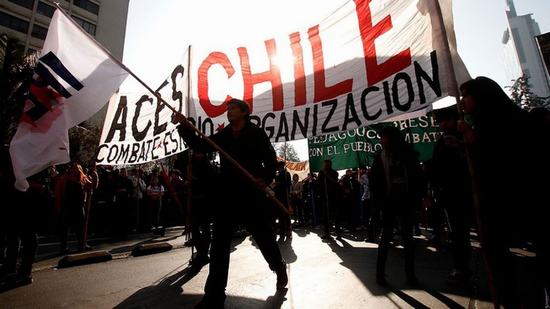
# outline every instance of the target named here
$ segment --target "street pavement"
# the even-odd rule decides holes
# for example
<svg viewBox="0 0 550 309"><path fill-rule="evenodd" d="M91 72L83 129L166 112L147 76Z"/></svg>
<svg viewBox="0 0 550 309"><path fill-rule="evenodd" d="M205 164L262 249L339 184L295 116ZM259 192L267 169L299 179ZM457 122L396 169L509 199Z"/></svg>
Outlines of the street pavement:
<svg viewBox="0 0 550 309"><path fill-rule="evenodd" d="M416 268L421 285L413 286L406 285L402 246L396 246L390 252L387 267L387 276L390 286L386 288L380 287L375 283L375 272L377 245L363 241L360 233L344 235L343 239L323 242L319 237L317 229L295 229L292 240L278 241L283 255L288 264L289 283L287 291L276 293L276 276L269 268L251 237L236 237L233 243L225 308L491 308L478 249L474 249L473 268L475 275L471 285L464 287L453 287L446 284L445 280L451 265L450 252L442 252L428 246L425 237L417 237ZM129 253L136 244L157 239L136 239L109 245L111 251L119 249L112 261L69 268L55 269L57 258L43 260L35 265L33 284L0 293L0 308L192 308L201 298L208 271L208 266L203 267L199 272L187 267L191 254L191 249L183 246L181 231L175 230L168 233L161 241L167 241L176 247L172 251L133 258Z"/></svg>

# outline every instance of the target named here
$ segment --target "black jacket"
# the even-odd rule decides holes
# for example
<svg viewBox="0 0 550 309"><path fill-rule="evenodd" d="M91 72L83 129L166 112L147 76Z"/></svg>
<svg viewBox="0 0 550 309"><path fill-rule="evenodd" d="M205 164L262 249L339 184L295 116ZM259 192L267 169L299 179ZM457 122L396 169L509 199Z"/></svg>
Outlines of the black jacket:
<svg viewBox="0 0 550 309"><path fill-rule="evenodd" d="M376 155L372 168L370 178L369 180L374 202L379 205L378 207L383 208L389 196L402 198L417 202L423 197L425 190L425 185L417 155L414 151L409 150L399 153L397 160L400 161L407 174L406 188L404 191L397 193L390 193L386 181L386 177L382 159L382 154L381 152ZM399 194L401 196L395 196L395 194Z"/></svg>
<svg viewBox="0 0 550 309"><path fill-rule="evenodd" d="M250 173L257 178L262 178L268 184L272 182L275 176L276 166L276 156L275 151L264 131L260 128L248 121L238 137L233 137L231 124L210 137L212 140L232 157ZM235 186L242 186L243 183L252 184L247 178L225 158L221 156L220 168L221 180L224 185ZM197 135L192 129L179 126L179 133L186 143L190 147L205 153L213 152L216 150Z"/></svg>

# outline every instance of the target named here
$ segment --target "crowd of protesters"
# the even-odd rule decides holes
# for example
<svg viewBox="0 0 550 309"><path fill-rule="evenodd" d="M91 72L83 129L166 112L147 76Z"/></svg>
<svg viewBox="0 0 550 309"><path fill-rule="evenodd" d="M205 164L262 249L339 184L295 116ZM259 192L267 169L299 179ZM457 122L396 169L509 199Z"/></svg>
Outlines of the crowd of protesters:
<svg viewBox="0 0 550 309"><path fill-rule="evenodd" d="M155 236L164 236L166 226L183 226L187 220L185 202L186 185L178 170L172 170L170 176L157 169L146 173L138 168L127 169L97 168L93 164L86 168L76 162L49 168L28 179L31 188L26 192L20 192L13 188L13 178L7 149L3 149L1 174L1 193L4 200L0 216L0 278L24 283L32 281L31 270L37 247L37 232L42 236L55 237L59 240L59 254L65 254L92 250L86 239L108 237L123 239L133 233L151 233ZM69 232L76 236L76 247L69 246ZM19 269L16 262L19 255L22 258Z"/></svg>
<svg viewBox="0 0 550 309"><path fill-rule="evenodd" d="M471 280L470 259L471 230L475 232L483 247L496 303L517 306L514 266L510 248L532 244L537 257L541 285L548 291L550 274L549 213L547 190L550 171L550 112L543 108L527 112L517 107L494 81L481 77L465 83L461 88L464 120L454 107L435 111L434 115L442 131L429 161L421 163L416 153L396 127L389 126L379 131L382 147L371 166L347 170L340 178L328 159L317 174L311 173L303 180L287 171L284 162L276 163L273 149L264 133L249 122L246 102L234 99L228 103L228 117L232 125L212 138L258 178L256 185L268 185L287 211L269 203L255 187L222 158L221 169L213 164L209 154L214 150L183 124L179 132L193 150L190 166L172 170L169 177L162 169L145 172L138 168L127 169L85 168L76 163L50 169L30 178L31 189L25 193L12 191L5 155L2 166L2 196L14 194L24 207L4 207L1 218L23 218L18 221L2 222L0 242L4 273L16 274L18 280L32 280L30 272L36 248L36 230L44 225L43 207L39 210L36 205L50 205L57 215L57 228L62 252L67 252L67 233L69 229L76 233L79 251L91 249L86 242L86 231L121 236L139 232L151 232L162 237L168 225L188 225L192 236L187 244L198 249L193 262L201 267L213 260L203 302L224 304L231 233L243 224L255 238L271 269L277 273L277 287L285 287L288 280L280 253L274 242L275 236L291 239L293 228L317 228L322 239L326 241L360 231L364 241L378 243L376 282L386 286L386 261L397 230L404 248L404 268L409 284L419 284L415 267L415 235L419 235L421 225L433 246L451 243L453 259L448 282L466 284ZM15 268L19 238L22 243L22 262L18 273ZM211 189L220 190L221 194L210 194Z"/></svg>

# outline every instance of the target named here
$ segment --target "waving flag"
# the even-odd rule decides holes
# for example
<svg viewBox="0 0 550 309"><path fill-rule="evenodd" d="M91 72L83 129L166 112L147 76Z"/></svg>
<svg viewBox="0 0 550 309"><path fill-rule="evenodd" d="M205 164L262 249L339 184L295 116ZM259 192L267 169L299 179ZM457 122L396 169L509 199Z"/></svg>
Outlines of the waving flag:
<svg viewBox="0 0 550 309"><path fill-rule="evenodd" d="M70 162L68 130L91 117L103 107L117 90L128 74L96 41L61 11L57 10L52 18L47 35L28 95L18 129L10 144L10 153L16 180L15 187L24 192L29 187L26 178L39 172L52 165Z"/></svg>

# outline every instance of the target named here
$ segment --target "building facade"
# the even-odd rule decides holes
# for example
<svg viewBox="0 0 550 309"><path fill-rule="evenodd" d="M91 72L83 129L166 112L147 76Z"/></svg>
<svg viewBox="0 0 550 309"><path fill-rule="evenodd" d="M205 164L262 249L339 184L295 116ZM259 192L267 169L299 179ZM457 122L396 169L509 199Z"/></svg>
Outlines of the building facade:
<svg viewBox="0 0 550 309"><path fill-rule="evenodd" d="M123 56L129 0L56 0L63 9L87 32L93 36L117 58L122 61ZM43 46L49 24L56 8L52 0L0 0L0 34L6 34L10 37L18 39L24 47L26 53L40 50ZM87 122L94 126L102 126L106 108L105 108Z"/></svg>
<svg viewBox="0 0 550 309"><path fill-rule="evenodd" d="M513 0L507 0L507 11L508 29L505 31L502 42L505 46L508 58L506 65L507 76L511 80L516 79L522 75L529 76L533 93L541 97L546 97L550 96L550 81L547 74L536 39L541 33L538 23L533 19L532 14L518 16Z"/></svg>

